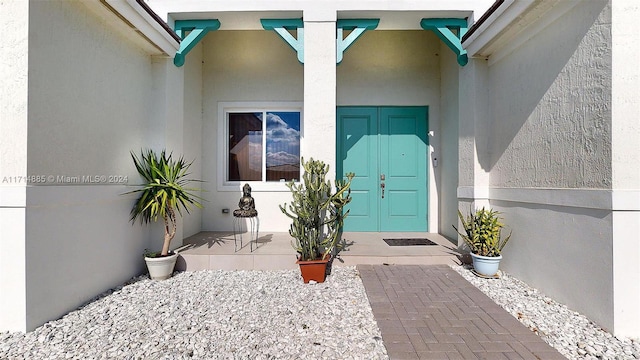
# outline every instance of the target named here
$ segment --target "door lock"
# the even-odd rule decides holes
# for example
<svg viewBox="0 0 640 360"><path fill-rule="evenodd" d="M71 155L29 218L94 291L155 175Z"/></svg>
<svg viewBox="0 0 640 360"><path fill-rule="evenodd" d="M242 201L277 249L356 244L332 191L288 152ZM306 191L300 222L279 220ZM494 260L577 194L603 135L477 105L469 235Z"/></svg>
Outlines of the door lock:
<svg viewBox="0 0 640 360"><path fill-rule="evenodd" d="M380 180L383 181L385 181L385 174L381 174L380 176Z"/></svg>
<svg viewBox="0 0 640 360"><path fill-rule="evenodd" d="M385 183L383 182L380 183L381 191L381 195L384 200Z"/></svg>

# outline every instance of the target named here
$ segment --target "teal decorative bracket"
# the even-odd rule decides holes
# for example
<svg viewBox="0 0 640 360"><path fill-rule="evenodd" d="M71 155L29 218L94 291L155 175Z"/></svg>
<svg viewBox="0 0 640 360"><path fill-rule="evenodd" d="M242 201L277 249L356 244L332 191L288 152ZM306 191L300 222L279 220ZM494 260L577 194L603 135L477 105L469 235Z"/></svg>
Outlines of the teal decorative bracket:
<svg viewBox="0 0 640 360"><path fill-rule="evenodd" d="M376 29L379 23L379 19L339 19L337 22L337 39L336 37L337 50L336 57L337 55L336 63L340 64L343 59L343 54L365 31ZM344 30L351 30L351 32L345 39L343 35Z"/></svg>
<svg viewBox="0 0 640 360"><path fill-rule="evenodd" d="M176 20L174 27L176 33L182 40L179 48L174 57L174 65L180 67L184 64L186 55L208 32L217 30L220 26L220 22L216 19L212 19L208 20ZM185 34L189 32L188 36Z"/></svg>
<svg viewBox="0 0 640 360"><path fill-rule="evenodd" d="M260 19L262 26L265 30L274 30L297 54L297 58L300 63L304 65L304 27L302 19ZM288 30L297 30L297 39L292 36Z"/></svg>
<svg viewBox="0 0 640 360"><path fill-rule="evenodd" d="M468 63L467 51L462 46L462 38L468 30L467 19L447 18L437 18L425 19L427 18L421 20L420 26L425 30L432 30L457 56L457 61L459 65L464 66ZM451 30L456 30L457 34L456 34Z"/></svg>

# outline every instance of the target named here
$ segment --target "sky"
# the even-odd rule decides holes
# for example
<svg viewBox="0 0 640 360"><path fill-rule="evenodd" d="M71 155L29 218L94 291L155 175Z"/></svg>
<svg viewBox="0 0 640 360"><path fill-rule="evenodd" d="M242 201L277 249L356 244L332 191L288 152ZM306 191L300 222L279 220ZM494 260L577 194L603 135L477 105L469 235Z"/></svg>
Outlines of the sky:
<svg viewBox="0 0 640 360"><path fill-rule="evenodd" d="M266 167L269 167L289 164L294 165L298 165L300 160L300 112L267 112L266 129ZM262 137L259 131L249 135L249 145L251 148L250 167L255 170L261 169L262 163ZM262 118L262 114L256 113L256 117Z"/></svg>
<svg viewBox="0 0 640 360"><path fill-rule="evenodd" d="M267 113L267 136L266 140L267 152L267 167L288 164L298 164L300 152L300 112L274 112L272 113Z"/></svg>

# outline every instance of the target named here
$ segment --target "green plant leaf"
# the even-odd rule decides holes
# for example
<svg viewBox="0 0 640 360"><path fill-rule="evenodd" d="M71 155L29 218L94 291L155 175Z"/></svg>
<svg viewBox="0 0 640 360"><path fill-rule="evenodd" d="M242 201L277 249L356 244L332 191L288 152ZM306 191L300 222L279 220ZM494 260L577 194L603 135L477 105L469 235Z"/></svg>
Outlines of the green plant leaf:
<svg viewBox="0 0 640 360"><path fill-rule="evenodd" d="M501 240L501 232L504 226L499 217L500 213L491 209L485 209L484 207L474 212L471 207L467 217L463 216L462 212L458 211L458 217L464 230L463 234L454 224L453 227L473 253L484 256L495 257L500 256L500 253L511 237L511 232L505 239Z"/></svg>
<svg viewBox="0 0 640 360"><path fill-rule="evenodd" d="M168 252L169 243L175 235L175 210L182 216L182 209L189 213L190 206L203 207L199 201L203 199L194 193L201 189L185 187L190 183L198 180L186 179L191 162L186 162L182 156L176 160L164 150L158 154L152 150L142 150L139 158L134 152L130 152L136 169L143 181L137 189L124 194L139 194L130 213L130 220L133 224L137 221L144 223L158 220L158 217L162 217L165 223L165 243L163 247L162 256Z"/></svg>

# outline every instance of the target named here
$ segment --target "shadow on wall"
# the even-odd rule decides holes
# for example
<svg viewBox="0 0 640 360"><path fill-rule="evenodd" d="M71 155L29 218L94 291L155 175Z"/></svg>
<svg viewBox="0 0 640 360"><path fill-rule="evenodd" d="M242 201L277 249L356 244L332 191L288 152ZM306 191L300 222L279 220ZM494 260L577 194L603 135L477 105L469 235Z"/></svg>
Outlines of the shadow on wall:
<svg viewBox="0 0 640 360"><path fill-rule="evenodd" d="M559 102L558 107L552 107L560 116L563 111L568 115L587 102L581 91L567 91L576 90L582 85L578 82L585 80L587 68L598 63L610 63L610 59L603 58L610 55L610 44L603 43L599 48L578 49L581 44L597 24L598 18L605 13L608 0L582 2L547 27L512 53L491 66L489 70L489 87L494 91L490 95L490 119L493 119L488 132L488 151L479 151L479 161L483 169L490 171L502 156L527 121L543 102ZM563 84L572 87L557 91L558 97L550 96L548 100L543 99L555 86L561 87ZM591 57L590 61L574 64L576 60L586 56ZM566 107L568 103L575 104L573 108ZM566 70L569 66L573 67L570 72ZM577 79L570 76L581 76Z"/></svg>

